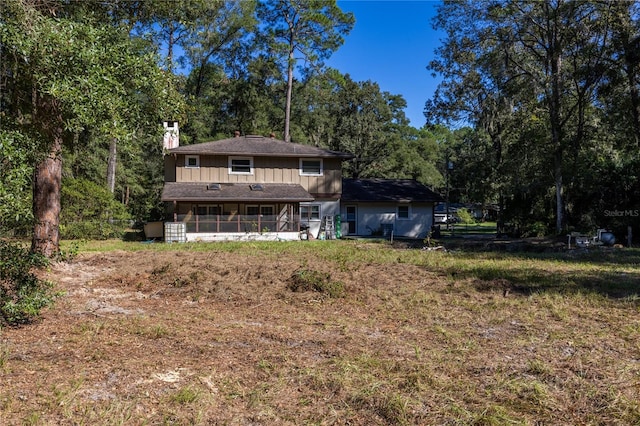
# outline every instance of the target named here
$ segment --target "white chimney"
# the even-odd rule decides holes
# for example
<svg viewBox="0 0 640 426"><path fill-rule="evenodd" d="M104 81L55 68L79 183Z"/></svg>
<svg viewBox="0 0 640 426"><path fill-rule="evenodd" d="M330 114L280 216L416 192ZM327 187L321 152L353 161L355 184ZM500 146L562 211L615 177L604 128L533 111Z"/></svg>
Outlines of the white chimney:
<svg viewBox="0 0 640 426"><path fill-rule="evenodd" d="M164 150L167 150L179 147L179 130L177 121L163 121L164 132L163 145Z"/></svg>

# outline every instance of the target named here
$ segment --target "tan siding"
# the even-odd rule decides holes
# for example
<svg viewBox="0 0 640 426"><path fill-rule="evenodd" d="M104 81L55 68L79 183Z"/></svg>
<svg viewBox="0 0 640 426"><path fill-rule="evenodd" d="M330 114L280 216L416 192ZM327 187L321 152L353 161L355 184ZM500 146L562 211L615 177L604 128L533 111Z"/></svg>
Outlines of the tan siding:
<svg viewBox="0 0 640 426"><path fill-rule="evenodd" d="M266 169L262 169L261 173L256 173L258 182L263 182L263 183L276 181L275 180L275 170L277 169L271 168L264 168Z"/></svg>
<svg viewBox="0 0 640 426"><path fill-rule="evenodd" d="M274 183L286 183L299 184L309 192L317 195L341 193L341 159L323 159L324 175L319 177L311 176L299 176L299 158L288 158L254 157L254 175L228 174L228 158L224 156L200 156L200 168L184 168L184 156L178 155L175 164L175 182L199 182L240 183L251 182ZM171 170L166 170L170 165L171 161L167 161L165 171L166 180L171 182Z"/></svg>
<svg viewBox="0 0 640 426"><path fill-rule="evenodd" d="M182 181L192 182L193 181L199 181L199 176L195 176L194 171L195 169L182 166L179 170L181 170L182 174Z"/></svg>
<svg viewBox="0 0 640 426"><path fill-rule="evenodd" d="M200 156L200 172L199 177L200 181L207 182L211 182L212 180L213 169L212 164L212 157L208 156Z"/></svg>

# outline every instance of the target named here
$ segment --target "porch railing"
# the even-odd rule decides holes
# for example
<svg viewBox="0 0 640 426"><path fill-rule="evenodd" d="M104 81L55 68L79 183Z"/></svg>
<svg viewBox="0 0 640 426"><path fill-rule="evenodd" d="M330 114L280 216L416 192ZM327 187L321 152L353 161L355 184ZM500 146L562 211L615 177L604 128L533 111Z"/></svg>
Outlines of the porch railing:
<svg viewBox="0 0 640 426"><path fill-rule="evenodd" d="M177 215L178 222L186 222L186 232L191 233L204 233L257 232L261 233L268 232L300 232L300 222L299 217L290 217L275 215L240 215L236 214L228 215L199 215L187 214L187 215Z"/></svg>

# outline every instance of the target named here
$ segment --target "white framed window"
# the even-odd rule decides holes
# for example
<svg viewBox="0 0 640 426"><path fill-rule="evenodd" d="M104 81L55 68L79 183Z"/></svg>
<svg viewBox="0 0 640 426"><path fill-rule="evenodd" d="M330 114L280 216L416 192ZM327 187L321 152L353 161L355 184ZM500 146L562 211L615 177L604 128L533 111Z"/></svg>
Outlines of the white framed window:
<svg viewBox="0 0 640 426"><path fill-rule="evenodd" d="M190 168L197 168L200 166L199 163L199 156L197 155L186 155L185 158L185 167Z"/></svg>
<svg viewBox="0 0 640 426"><path fill-rule="evenodd" d="M300 205L300 210L301 220L306 222L311 221L319 221L321 217L320 204L311 204L309 205Z"/></svg>
<svg viewBox="0 0 640 426"><path fill-rule="evenodd" d="M300 158L299 165L299 172L301 176L322 176L323 172L323 163L322 159Z"/></svg>
<svg viewBox="0 0 640 426"><path fill-rule="evenodd" d="M253 157L229 157L229 174L244 174L253 175Z"/></svg>
<svg viewBox="0 0 640 426"><path fill-rule="evenodd" d="M402 220L409 220L410 218L410 206L408 205L399 205L397 208L397 219Z"/></svg>

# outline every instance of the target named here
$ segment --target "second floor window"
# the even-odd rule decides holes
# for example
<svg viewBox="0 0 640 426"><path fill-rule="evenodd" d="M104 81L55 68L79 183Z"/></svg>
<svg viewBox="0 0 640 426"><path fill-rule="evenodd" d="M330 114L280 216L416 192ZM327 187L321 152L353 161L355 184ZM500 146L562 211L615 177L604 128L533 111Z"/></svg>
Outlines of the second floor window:
<svg viewBox="0 0 640 426"><path fill-rule="evenodd" d="M321 176L323 172L323 166L322 159L300 159L300 175Z"/></svg>
<svg viewBox="0 0 640 426"><path fill-rule="evenodd" d="M196 168L200 167L199 166L199 156L195 155L188 155L186 156L185 157L185 167Z"/></svg>
<svg viewBox="0 0 640 426"><path fill-rule="evenodd" d="M250 157L229 157L229 174L253 174L253 159Z"/></svg>

